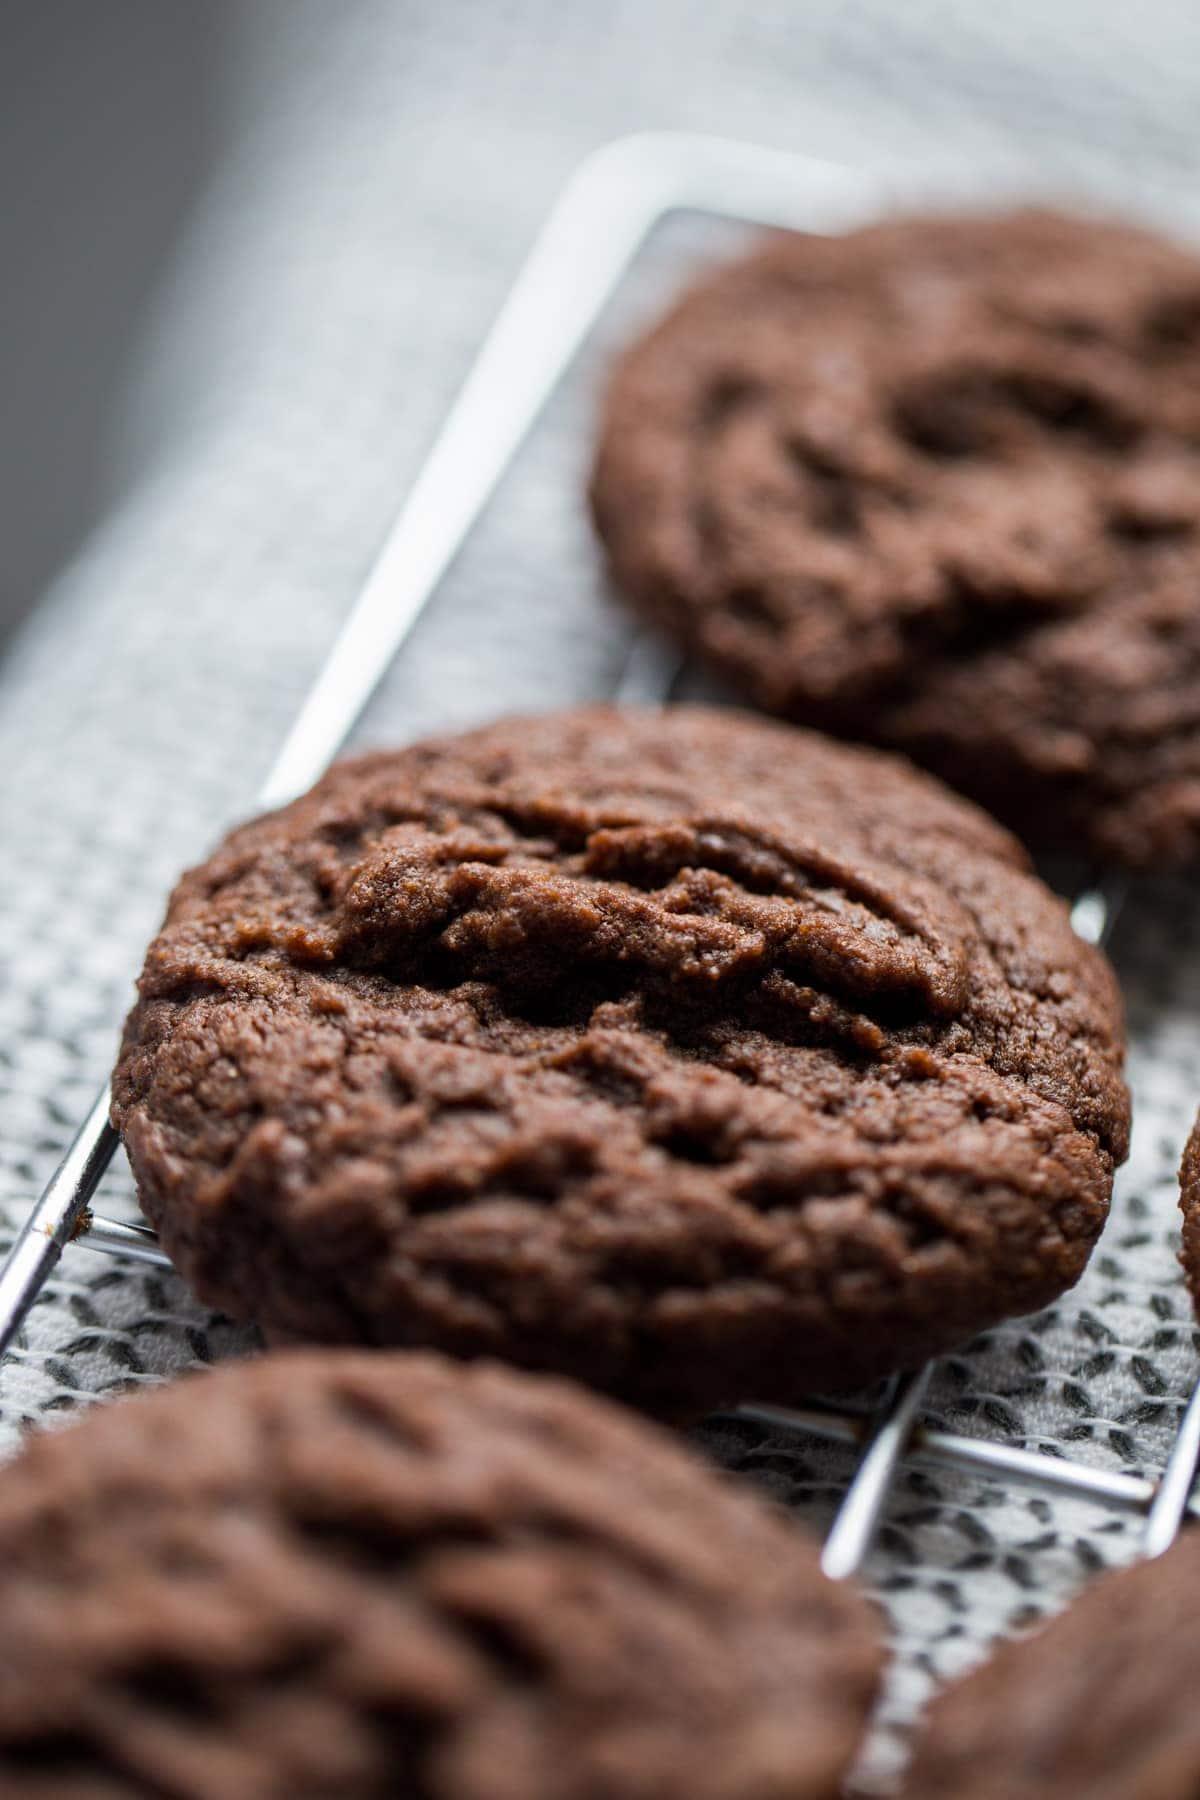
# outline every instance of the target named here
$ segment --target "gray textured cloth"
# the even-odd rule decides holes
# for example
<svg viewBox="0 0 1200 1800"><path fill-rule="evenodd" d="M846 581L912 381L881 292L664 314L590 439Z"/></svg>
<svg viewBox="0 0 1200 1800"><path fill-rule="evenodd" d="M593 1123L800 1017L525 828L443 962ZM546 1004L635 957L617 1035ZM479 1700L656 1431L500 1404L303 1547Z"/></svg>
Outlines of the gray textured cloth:
<svg viewBox="0 0 1200 1800"><path fill-rule="evenodd" d="M246 3L227 57L223 159L149 317L114 453L129 493L50 594L0 670L0 756L5 773L2 1214L19 1218L107 1070L141 950L172 879L250 799L549 202L583 152L621 131L653 125L711 129L878 167L918 160L959 185L1104 195L1192 226L1188 188L1200 114L1200 16L1186 0L974 7L963 2L657 5ZM949 1423L1120 1468L1159 1465L1197 1366L1190 1313L1176 1269L1175 1165L1200 1088L1200 943L1190 887L1183 882L1141 892L1124 913L1114 952L1130 999L1136 1144L1103 1245L1079 1290L1045 1316L998 1331L939 1371L932 1404ZM541 423L368 714L365 735L395 741L427 727L608 693L623 659L628 627L603 594L579 499L594 386L604 349L699 247L667 238ZM975 1655L986 1638L1060 1602L1097 1565L1134 1554L1133 1520L982 1481L908 1473L900 1484L873 1568L896 1623L899 1657L891 1713L906 1717L928 1681ZM197 1311L177 1283L72 1250L0 1379L2 1441L49 1410L245 1346L245 1336ZM827 1517L849 1458L730 1419L708 1429L708 1445L818 1521ZM104 1194L110 1210L130 1203L120 1170Z"/></svg>

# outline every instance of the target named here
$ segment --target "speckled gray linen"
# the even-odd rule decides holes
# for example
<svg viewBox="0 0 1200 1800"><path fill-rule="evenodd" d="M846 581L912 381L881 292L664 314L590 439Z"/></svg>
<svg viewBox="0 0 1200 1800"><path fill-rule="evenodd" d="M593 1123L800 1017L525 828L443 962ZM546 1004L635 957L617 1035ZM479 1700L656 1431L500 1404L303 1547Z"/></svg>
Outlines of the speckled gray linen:
<svg viewBox="0 0 1200 1800"><path fill-rule="evenodd" d="M227 57L222 159L147 317L111 452L126 494L47 597L0 669L4 940L0 1219L18 1222L108 1070L141 951L175 875L246 809L550 201L584 152L634 127L707 129L883 170L898 189L1091 197L1200 233L1192 190L1200 115L1200 13L1185 0L978 7L933 0L737 4L345 3L264 0L237 13ZM1176 1163L1200 1094L1200 934L1192 882L1139 888L1123 911L1113 950L1130 1009L1137 1128L1109 1227L1081 1286L1047 1313L998 1330L939 1366L929 1404L947 1425L1124 1470L1158 1469L1200 1363L1177 1257ZM604 591L580 501L596 385L610 346L730 234L682 226L656 240L522 452L369 710L358 741L399 741L424 730L610 693L628 649L629 624ZM1133 1518L980 1479L908 1471L899 1482L871 1571L892 1615L898 1654L887 1718L902 1723L937 1679L976 1657L989 1639L1061 1604L1093 1570L1136 1554ZM247 1334L202 1312L172 1277L72 1249L0 1376L0 1441L97 1396L254 1346ZM705 1427L702 1440L723 1463L762 1482L815 1526L829 1519L850 1455L730 1416ZM105 1183L109 1211L132 1205L123 1165ZM885 1734L874 1768L885 1776L893 1748Z"/></svg>

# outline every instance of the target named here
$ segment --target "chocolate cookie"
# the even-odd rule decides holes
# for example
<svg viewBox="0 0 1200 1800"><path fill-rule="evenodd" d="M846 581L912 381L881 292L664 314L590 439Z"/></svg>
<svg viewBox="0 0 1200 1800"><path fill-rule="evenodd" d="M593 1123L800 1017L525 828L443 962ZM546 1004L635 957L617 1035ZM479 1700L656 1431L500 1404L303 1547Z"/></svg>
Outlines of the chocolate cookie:
<svg viewBox="0 0 1200 1800"><path fill-rule="evenodd" d="M1200 1313L1200 1117L1198 1117L1186 1146L1180 1171L1180 1200L1183 1217L1181 1258L1187 1282L1196 1308Z"/></svg>
<svg viewBox="0 0 1200 1800"><path fill-rule="evenodd" d="M878 1634L865 1600L821 1576L815 1548L772 1511L653 1429L570 1386L424 1356L288 1351L104 1407L69 1430L38 1439L0 1478L0 1791L13 1800L643 1800L834 1800L872 1702L880 1661Z"/></svg>
<svg viewBox="0 0 1200 1800"><path fill-rule="evenodd" d="M670 1414L857 1383L951 1345L993 1320L1043 1305L1076 1279L1100 1228L1127 1131L1119 1001L1107 963L1073 936L1063 906L1030 874L1016 842L972 807L898 761L727 712L686 709L639 714L599 708L523 720L344 763L290 808L241 828L178 888L147 961L114 1079L114 1107L147 1212L184 1276L206 1300L279 1336L429 1346L558 1370Z"/></svg>
<svg viewBox="0 0 1200 1800"><path fill-rule="evenodd" d="M1143 230L1036 212L1006 216L903 219L832 239L786 236L701 284L619 364L609 395L591 496L617 581L643 609L768 710L911 753L1039 843L1142 866L1192 859L1200 848L1200 259Z"/></svg>
<svg viewBox="0 0 1200 1800"><path fill-rule="evenodd" d="M934 1700L903 1790L904 1800L1112 1800L1181 1800L1200 1791L1200 1719L1192 1681L1200 1681L1200 1537L1186 1534L1164 1557L1096 1580L1069 1610L1028 1640L1007 1643L986 1663Z"/></svg>

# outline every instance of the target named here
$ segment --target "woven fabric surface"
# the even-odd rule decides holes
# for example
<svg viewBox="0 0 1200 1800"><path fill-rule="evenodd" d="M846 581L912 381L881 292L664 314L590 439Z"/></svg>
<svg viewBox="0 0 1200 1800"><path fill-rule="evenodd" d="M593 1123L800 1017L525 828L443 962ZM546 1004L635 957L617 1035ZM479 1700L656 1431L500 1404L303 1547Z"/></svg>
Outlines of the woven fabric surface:
<svg viewBox="0 0 1200 1800"><path fill-rule="evenodd" d="M622 131L655 125L714 130L880 169L920 164L964 191L1086 195L1198 230L1188 190L1200 113L1200 16L1180 0L975 9L938 0L639 6L554 7L542 0L409 6L272 1L237 13L222 102L224 151L202 203L155 297L112 450L128 494L37 611L0 670L0 754L4 777L0 1219L18 1222L107 1073L137 962L175 874L252 803L254 792L549 203L582 154ZM1200 1091L1200 933L1192 884L1146 885L1125 907L1113 949L1130 1008L1136 1137L1109 1228L1084 1282L1051 1313L999 1330L938 1369L930 1406L946 1424L1121 1469L1159 1468L1197 1369L1195 1332L1177 1269L1176 1164ZM718 241L686 231L663 235L540 423L367 714L361 741L399 741L423 730L610 693L628 649L628 623L604 592L580 501L597 381L610 347ZM901 1479L871 1570L894 1618L899 1655L888 1716L903 1722L929 1684L977 1655L988 1639L1060 1604L1098 1566L1136 1554L1136 1519L985 1481L909 1472ZM173 1278L71 1250L0 1377L0 1440L97 1396L251 1346L248 1335L197 1310ZM727 1417L704 1429L707 1448L821 1526L851 1466L850 1455ZM132 1204L120 1167L104 1185L107 1211Z"/></svg>

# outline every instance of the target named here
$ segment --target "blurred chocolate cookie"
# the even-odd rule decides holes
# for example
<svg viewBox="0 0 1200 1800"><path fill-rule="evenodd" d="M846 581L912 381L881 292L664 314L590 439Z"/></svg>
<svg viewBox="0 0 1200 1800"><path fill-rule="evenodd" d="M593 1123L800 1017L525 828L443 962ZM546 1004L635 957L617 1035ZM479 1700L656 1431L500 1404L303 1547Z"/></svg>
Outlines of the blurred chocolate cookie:
<svg viewBox="0 0 1200 1800"><path fill-rule="evenodd" d="M865 1381L1051 1300L1078 1276L1102 1223L1127 1134L1120 1004L1108 964L1072 934L1064 907L1033 877L1015 840L971 806L901 762L739 714L697 708L640 713L598 708L522 720L343 763L293 806L243 827L179 886L147 960L114 1078L114 1110L147 1212L182 1273L205 1300L278 1336L435 1347L564 1372L663 1412L686 1415L749 1396L780 1399Z"/></svg>
<svg viewBox="0 0 1200 1800"><path fill-rule="evenodd" d="M698 285L618 366L609 393L591 494L616 581L636 603L764 708L828 729L901 748L989 806L1031 841L1143 867L1192 859L1200 847L1200 259L1136 228L1030 211L998 216L904 218L834 239L787 235Z"/></svg>
<svg viewBox="0 0 1200 1800"><path fill-rule="evenodd" d="M1200 1117L1198 1117L1186 1146L1180 1171L1180 1198L1183 1217L1181 1258L1187 1282L1196 1308L1200 1313Z"/></svg>
<svg viewBox="0 0 1200 1800"><path fill-rule="evenodd" d="M596 1800L835 1800L873 1697L882 1652L868 1603L820 1574L816 1549L748 1490L736 1487L657 1431L570 1386L424 1356L288 1351L105 1406L70 1428L35 1440L0 1479L0 1790L19 1800Z"/></svg>
<svg viewBox="0 0 1200 1800"><path fill-rule="evenodd" d="M905 1800L1141 1800L1177 1800L1200 1791L1200 1717L1194 1703L1193 1677L1200 1679L1200 1538L1188 1533L1163 1557L1096 1580L1067 1611L1028 1640L1007 1643L986 1663L936 1698L918 1739L913 1763L902 1791Z"/></svg>

